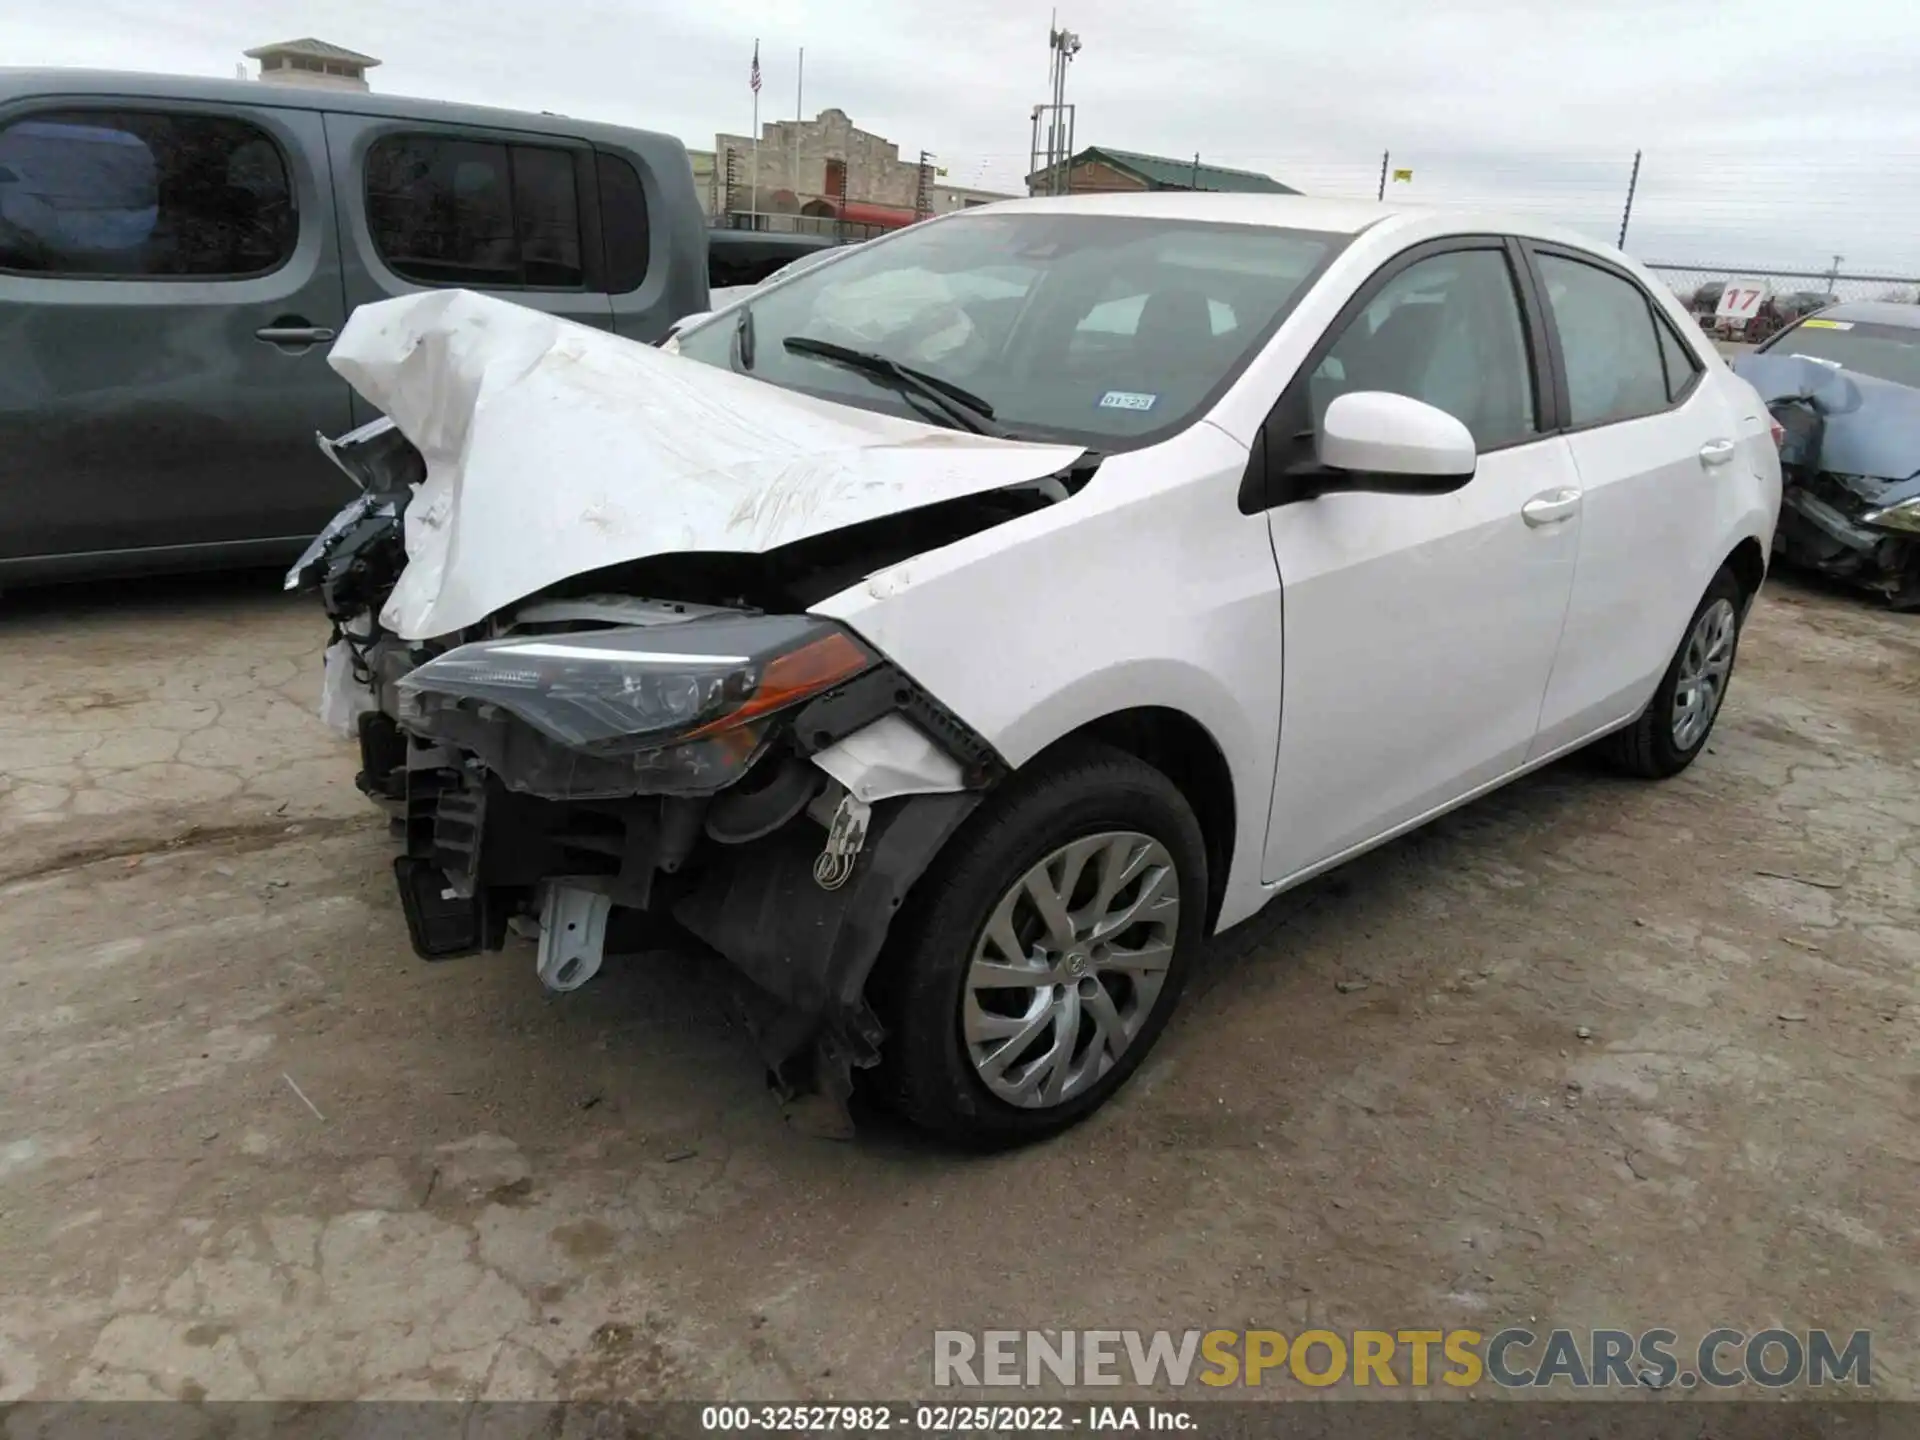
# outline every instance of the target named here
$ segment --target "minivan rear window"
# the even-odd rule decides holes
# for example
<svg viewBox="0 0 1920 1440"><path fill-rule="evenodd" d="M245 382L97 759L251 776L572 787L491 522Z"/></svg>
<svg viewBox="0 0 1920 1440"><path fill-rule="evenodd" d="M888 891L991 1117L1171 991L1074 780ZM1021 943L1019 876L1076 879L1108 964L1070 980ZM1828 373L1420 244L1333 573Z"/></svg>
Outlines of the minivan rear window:
<svg viewBox="0 0 1920 1440"><path fill-rule="evenodd" d="M491 288L584 289L579 201L574 153L560 148L516 145L444 135L405 134L381 137L368 151L366 190L368 223L379 258L398 276L422 285Z"/></svg>
<svg viewBox="0 0 1920 1440"><path fill-rule="evenodd" d="M635 167L622 157L602 152L596 155L608 291L618 295L638 288L647 274L650 251L649 219L643 186Z"/></svg>
<svg viewBox="0 0 1920 1440"><path fill-rule="evenodd" d="M267 273L287 262L298 239L298 219L284 156L266 132L238 118L201 113L87 108L37 111L0 127L0 269L37 275L82 278L237 278Z"/></svg>

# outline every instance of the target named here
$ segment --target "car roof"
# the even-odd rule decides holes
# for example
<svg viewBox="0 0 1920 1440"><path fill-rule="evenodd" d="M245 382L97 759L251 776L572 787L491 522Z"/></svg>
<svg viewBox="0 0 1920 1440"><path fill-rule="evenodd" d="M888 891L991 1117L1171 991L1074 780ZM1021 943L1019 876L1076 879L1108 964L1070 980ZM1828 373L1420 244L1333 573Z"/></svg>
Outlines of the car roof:
<svg viewBox="0 0 1920 1440"><path fill-rule="evenodd" d="M596 135L629 138L639 135L683 149L680 140L668 135L544 112L515 111L468 104L341 89L171 75L79 69L0 67L0 101L27 99L94 101L113 98L251 105L491 127L503 130L526 130L591 139Z"/></svg>
<svg viewBox="0 0 1920 1440"><path fill-rule="evenodd" d="M1887 301L1846 301L1822 309L1818 313L1821 318L1879 324L1920 329L1920 306Z"/></svg>
<svg viewBox="0 0 1920 1440"><path fill-rule="evenodd" d="M1352 235L1402 211L1406 207L1288 195L1171 191L1149 191L1044 197L1001 201L960 213L965 214L1018 211L1078 213L1247 224Z"/></svg>
<svg viewBox="0 0 1920 1440"><path fill-rule="evenodd" d="M1416 232L1423 237L1456 234L1513 235L1574 248L1606 259L1633 264L1604 239L1548 224L1511 211L1384 203L1292 195L1177 191L1149 191L1013 199L953 212L942 220L1021 211L1092 214L1263 226L1352 236L1371 230Z"/></svg>

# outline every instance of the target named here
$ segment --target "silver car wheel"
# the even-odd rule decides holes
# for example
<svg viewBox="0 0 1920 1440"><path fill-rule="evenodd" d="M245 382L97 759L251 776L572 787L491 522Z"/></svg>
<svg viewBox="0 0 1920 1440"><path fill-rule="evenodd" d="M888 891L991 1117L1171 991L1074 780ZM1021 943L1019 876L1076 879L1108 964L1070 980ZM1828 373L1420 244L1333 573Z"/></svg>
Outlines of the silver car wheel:
<svg viewBox="0 0 1920 1440"><path fill-rule="evenodd" d="M1676 679L1671 724L1673 742L1680 751L1688 751L1698 744L1711 724L1723 699L1732 667L1738 622L1732 602L1719 598L1699 615L1685 645Z"/></svg>
<svg viewBox="0 0 1920 1440"><path fill-rule="evenodd" d="M1015 1106L1046 1109L1072 1099L1109 1071L1141 1033L1161 993L1174 952L1180 913L1179 876L1165 845L1140 831L1093 834L1058 848L1026 872L997 902L976 943L962 994L962 1034L977 1075L994 1095Z"/></svg>

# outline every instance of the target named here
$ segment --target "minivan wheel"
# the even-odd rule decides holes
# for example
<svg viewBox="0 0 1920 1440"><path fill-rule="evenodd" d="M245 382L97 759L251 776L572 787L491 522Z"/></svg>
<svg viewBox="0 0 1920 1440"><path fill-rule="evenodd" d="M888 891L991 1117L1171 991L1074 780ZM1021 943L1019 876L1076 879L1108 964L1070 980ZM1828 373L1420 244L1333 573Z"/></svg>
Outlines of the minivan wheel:
<svg viewBox="0 0 1920 1440"><path fill-rule="evenodd" d="M1019 1144L1059 1132L1100 1107L1138 1067L1167 1021L1201 938L1208 893L1205 850L1198 822L1177 788L1162 773L1122 751L1089 746L1028 776L1018 776L965 827L916 889L919 897L876 985L876 998L889 1030L881 1062L889 1096L908 1118L957 1142L991 1147Z"/></svg>
<svg viewBox="0 0 1920 1440"><path fill-rule="evenodd" d="M1651 702L1638 720L1602 741L1603 751L1619 769L1644 778L1664 778L1683 771L1704 748L1725 698L1735 662L1745 597L1731 569L1721 568L1691 617L1679 646Z"/></svg>

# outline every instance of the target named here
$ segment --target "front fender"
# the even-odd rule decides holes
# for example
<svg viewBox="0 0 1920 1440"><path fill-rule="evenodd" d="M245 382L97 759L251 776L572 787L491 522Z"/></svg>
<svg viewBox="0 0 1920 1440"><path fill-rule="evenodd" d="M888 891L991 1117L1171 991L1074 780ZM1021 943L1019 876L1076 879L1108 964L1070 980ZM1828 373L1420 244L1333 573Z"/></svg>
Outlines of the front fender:
<svg viewBox="0 0 1920 1440"><path fill-rule="evenodd" d="M1213 736L1231 773L1238 817L1219 923L1229 924L1256 909L1279 728L1283 641L1280 586L1264 515L1243 516L1235 503L1247 451L1222 432L1203 422L1160 446L1108 458L1082 491L1065 501L887 568L814 607L848 624L956 713L1016 767L1065 736L1115 712L1150 706L1185 713Z"/></svg>

